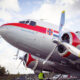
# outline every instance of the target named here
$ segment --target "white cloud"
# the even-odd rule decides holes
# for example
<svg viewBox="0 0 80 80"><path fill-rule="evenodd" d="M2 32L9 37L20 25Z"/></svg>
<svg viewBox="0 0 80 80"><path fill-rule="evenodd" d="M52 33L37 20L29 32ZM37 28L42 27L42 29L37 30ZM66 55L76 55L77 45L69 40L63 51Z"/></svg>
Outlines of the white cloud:
<svg viewBox="0 0 80 80"><path fill-rule="evenodd" d="M46 3L47 4L43 4L40 9L39 9L36 11L35 11L29 15L28 16L28 17L36 19L40 19L47 20L50 22L56 23L56 21L59 16L60 15L56 16L57 13L58 15L57 10L53 9L56 8L57 8L57 6L53 7L54 5Z"/></svg>
<svg viewBox="0 0 80 80"><path fill-rule="evenodd" d="M62 4L63 3L71 5L75 3L75 1L73 0L62 0Z"/></svg>
<svg viewBox="0 0 80 80"><path fill-rule="evenodd" d="M4 10L0 10L0 18L3 19L3 20L8 22L9 21L12 19L12 15L8 12Z"/></svg>
<svg viewBox="0 0 80 80"><path fill-rule="evenodd" d="M18 0L0 0L0 8L10 10L17 11L21 10L20 9L19 5Z"/></svg>
<svg viewBox="0 0 80 80"><path fill-rule="evenodd" d="M22 63L19 67L20 68L17 68L18 64L19 66L20 60L14 60L15 56L14 57L15 53L16 55L17 49L13 47L4 40L1 38L0 41L1 42L0 45L1 45L0 48L0 65L6 68L6 70L8 70L11 74L15 74L19 72L20 73L24 74L33 73L33 71L29 69L26 69L23 65ZM19 55L23 55L25 53L21 51L20 51Z"/></svg>
<svg viewBox="0 0 80 80"><path fill-rule="evenodd" d="M19 12L20 11L20 7L19 6L18 0L0 0L0 20L1 18L4 22L7 21L8 22L12 20L13 16L11 12Z"/></svg>
<svg viewBox="0 0 80 80"><path fill-rule="evenodd" d="M80 1L78 0L56 0L56 2L54 3L50 3L50 0L46 0L44 4L43 3L41 7L40 8L40 9L34 11L26 17L28 18L37 19L43 19L45 21L50 22L54 24L59 25L60 22L61 12L63 10L67 11L66 12L66 18L65 27L70 28L68 29L72 28L70 26L76 27L72 25L75 25L77 20L78 19L75 19L77 16L80 16L80 11L79 8L80 10L79 4L80 6L79 2L80 4ZM77 23L77 25L80 25L80 23L79 23L80 19L80 17L79 18L78 21L79 20L79 21Z"/></svg>

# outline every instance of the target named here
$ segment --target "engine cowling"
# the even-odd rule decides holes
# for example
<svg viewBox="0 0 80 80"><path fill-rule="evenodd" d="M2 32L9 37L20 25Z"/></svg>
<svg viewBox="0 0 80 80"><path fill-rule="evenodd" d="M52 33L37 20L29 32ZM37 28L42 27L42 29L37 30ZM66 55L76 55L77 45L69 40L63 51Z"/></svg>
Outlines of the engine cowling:
<svg viewBox="0 0 80 80"><path fill-rule="evenodd" d="M80 46L80 41L77 35L78 34L76 34L72 32L66 32L68 33L64 33L61 37L61 41L64 42L66 42L74 46L79 48ZM63 44L59 44L61 45L58 45L58 52L60 56L66 57L70 55L71 54Z"/></svg>
<svg viewBox="0 0 80 80"><path fill-rule="evenodd" d="M50 67L54 65L53 62L49 62L49 61L45 63L44 67L43 64L44 59L39 58L30 54L26 54L24 55L23 64L24 66L30 68L34 70L42 70L42 69L46 71L52 71L53 69L54 68Z"/></svg>

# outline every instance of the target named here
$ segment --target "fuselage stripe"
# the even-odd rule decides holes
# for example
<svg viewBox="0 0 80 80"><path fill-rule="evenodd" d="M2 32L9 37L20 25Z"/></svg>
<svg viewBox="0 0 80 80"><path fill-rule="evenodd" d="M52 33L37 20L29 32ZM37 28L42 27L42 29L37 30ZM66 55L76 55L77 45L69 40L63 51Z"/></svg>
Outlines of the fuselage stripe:
<svg viewBox="0 0 80 80"><path fill-rule="evenodd" d="M46 28L38 26L33 26L25 24L19 23L10 23L2 25L3 26L9 25L10 26L15 26L28 29L32 30L46 34L46 30L48 30Z"/></svg>
<svg viewBox="0 0 80 80"><path fill-rule="evenodd" d="M11 26L15 26L27 29L35 31L42 33L47 34L46 32L48 31L46 30L50 28L47 28L39 26L35 25L37 26L32 26L27 24L19 23L7 23L9 24L5 24L1 26L7 26L7 25ZM53 32L59 34L59 32L55 30L53 30ZM50 30L52 30L51 28ZM50 35L49 33L48 35ZM53 34L53 33L52 32L52 34Z"/></svg>

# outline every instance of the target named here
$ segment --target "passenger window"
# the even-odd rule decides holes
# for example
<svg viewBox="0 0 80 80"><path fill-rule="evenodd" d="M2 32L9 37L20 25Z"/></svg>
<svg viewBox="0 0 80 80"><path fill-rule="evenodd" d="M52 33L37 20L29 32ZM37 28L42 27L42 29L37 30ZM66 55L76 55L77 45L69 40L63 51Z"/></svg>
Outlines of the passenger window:
<svg viewBox="0 0 80 80"><path fill-rule="evenodd" d="M31 20L30 25L35 26L36 26L36 22L32 21Z"/></svg>

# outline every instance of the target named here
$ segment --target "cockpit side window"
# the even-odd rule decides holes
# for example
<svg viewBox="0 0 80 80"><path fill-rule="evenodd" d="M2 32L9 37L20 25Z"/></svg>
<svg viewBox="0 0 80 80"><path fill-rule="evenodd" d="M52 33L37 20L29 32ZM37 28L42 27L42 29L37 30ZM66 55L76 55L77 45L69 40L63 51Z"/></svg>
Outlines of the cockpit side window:
<svg viewBox="0 0 80 80"><path fill-rule="evenodd" d="M27 24L29 24L29 21L24 22Z"/></svg>
<svg viewBox="0 0 80 80"><path fill-rule="evenodd" d="M18 23L29 24L30 21L21 21Z"/></svg>
<svg viewBox="0 0 80 80"><path fill-rule="evenodd" d="M36 26L36 22L35 21L31 21L27 20L29 21L21 21L18 23L28 24L32 26Z"/></svg>
<svg viewBox="0 0 80 80"><path fill-rule="evenodd" d="M35 26L36 26L36 22L32 21L30 21L30 25Z"/></svg>
<svg viewBox="0 0 80 80"><path fill-rule="evenodd" d="M18 23L22 23L25 24L25 21L21 21Z"/></svg>

